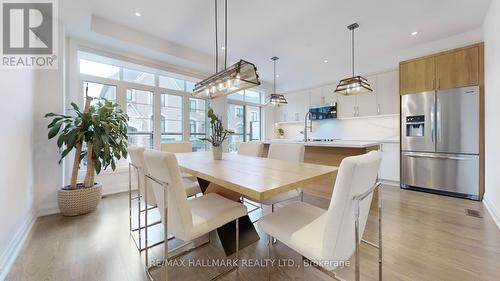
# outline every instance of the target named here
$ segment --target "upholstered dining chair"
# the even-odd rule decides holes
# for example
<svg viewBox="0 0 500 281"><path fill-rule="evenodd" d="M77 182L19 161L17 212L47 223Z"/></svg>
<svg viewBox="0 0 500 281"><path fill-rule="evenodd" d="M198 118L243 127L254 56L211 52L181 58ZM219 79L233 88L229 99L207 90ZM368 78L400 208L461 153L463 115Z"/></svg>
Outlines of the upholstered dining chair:
<svg viewBox="0 0 500 281"><path fill-rule="evenodd" d="M135 146L128 146L129 164L129 177L128 181L129 189L129 226L131 234L137 231L137 237L138 241L136 241L134 235L132 236L139 251L143 251L145 250L141 243L142 239L141 230L148 226L142 226L141 214L144 213L146 208L149 210L156 208L156 201L150 185L145 180L145 165L143 156L144 148ZM132 210L132 203L135 199L137 202L137 227L134 229L132 222L133 217ZM137 196L132 197L132 178L134 174L137 180ZM159 222L160 221L150 223L149 227ZM144 200L145 206L141 206L142 200ZM148 192L148 196L144 195Z"/></svg>
<svg viewBox="0 0 500 281"><path fill-rule="evenodd" d="M381 160L381 153L373 151L363 155L348 157L341 162L331 200L328 210L324 210L315 206L302 202L295 202L277 210L265 216L259 220L258 226L268 237L268 259L272 246L271 237L275 238L302 255L302 256L311 261L313 265L330 276L338 280L333 270L342 266L342 263L348 260L355 254L355 280L359 281L360 275L360 254L359 245L361 241L379 249L379 280L382 280L382 270L381 199L380 184L376 182ZM378 230L378 245L361 239L365 229L374 191L378 189L378 217L379 221ZM268 279L270 279L270 270L268 266Z"/></svg>
<svg viewBox="0 0 500 281"><path fill-rule="evenodd" d="M162 222L160 220L147 223L147 219L144 226L142 225L141 214L142 213L155 209L157 206L157 202L149 181L145 181L145 175L147 170L144 158L144 154L145 148L134 146L128 147L129 161L129 219L130 231L131 233L137 231L137 238L136 245L140 251L156 246L164 242L165 241L160 241L152 245L146 243L144 247L141 247L142 243L142 239L141 230ZM183 181L187 197L197 196L196 195L201 192L198 183L183 178ZM138 227L133 229L132 222L132 202L137 199L137 215ZM136 197L132 197L132 178L133 172L134 170L137 178L138 194ZM141 206L141 200L144 200L145 206Z"/></svg>
<svg viewBox="0 0 500 281"><path fill-rule="evenodd" d="M152 181L152 186L161 213L161 217L164 227L164 233L172 233L176 238L188 243L193 240L208 234L212 231L230 222L235 221L236 229L236 265L228 270L216 276L212 280L222 276L235 269L239 266L239 218L246 215L247 209L243 204L225 198L215 193L209 193L200 197L187 200L186 189L184 188L180 170L175 154L167 152L163 152L151 150L144 151L145 162L147 166L147 173L146 178ZM164 254L167 261L169 252L168 243L165 243ZM147 269L148 276L151 277L151 269L156 266L152 266ZM148 250L145 251L146 264L148 264ZM166 276L168 270L164 270Z"/></svg>
<svg viewBox="0 0 500 281"><path fill-rule="evenodd" d="M290 144L272 143L269 147L268 158L289 161L299 162L303 162L304 158L305 146L302 144ZM278 203L296 198L300 198L301 202L303 199L303 188L297 188L299 189L292 190L285 193L281 193L276 196L260 202L265 205L270 205L274 212L274 205Z"/></svg>
<svg viewBox="0 0 500 281"><path fill-rule="evenodd" d="M261 157L263 152L264 145L260 142L243 142L239 144L238 150L238 154L248 156L257 157Z"/></svg>
<svg viewBox="0 0 500 281"><path fill-rule="evenodd" d="M191 153L192 151L192 143L189 141L175 141L171 142L162 142L160 145L160 150L165 152L176 153ZM182 173L182 177L186 179L188 179L198 184L197 181L196 177L188 173ZM200 188L199 193L201 193L201 189Z"/></svg>

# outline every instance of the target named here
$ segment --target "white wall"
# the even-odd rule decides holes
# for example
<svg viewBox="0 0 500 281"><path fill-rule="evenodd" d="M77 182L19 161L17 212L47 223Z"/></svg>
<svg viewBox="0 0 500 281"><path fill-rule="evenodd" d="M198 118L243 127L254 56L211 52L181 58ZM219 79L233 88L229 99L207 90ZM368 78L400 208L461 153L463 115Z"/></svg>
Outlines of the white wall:
<svg viewBox="0 0 500 281"><path fill-rule="evenodd" d="M500 104L500 32L500 5L499 1L492 1L486 18L483 26L484 30L485 48L485 146L486 153L485 162L485 182L486 188L485 199L485 203L496 220L497 224L500 229L500 176L499 172L500 168L500 131L499 127L500 121L500 111L497 109Z"/></svg>
<svg viewBox="0 0 500 281"><path fill-rule="evenodd" d="M63 26L59 26L59 52L58 69L54 70L41 70L37 71L35 83L36 90L35 94L34 121L34 140L35 150L34 157L35 205L36 211L39 216L58 212L57 201L56 199L57 189L63 185L63 166L58 164L59 158L59 154L55 138L49 141L47 138L47 126L50 120L45 118L44 115L49 112L59 113L60 114L65 113L65 108L64 104L65 100L65 51L65 38Z"/></svg>
<svg viewBox="0 0 500 281"><path fill-rule="evenodd" d="M362 117L337 120L333 119L329 120L313 121L313 132L308 132L308 138L326 139L358 140L377 141L390 140L392 141L399 140L399 116L395 115L386 115L388 116L370 117ZM285 130L285 139L301 140L305 137L300 132L304 130L304 123L284 123L279 125L279 126Z"/></svg>
<svg viewBox="0 0 500 281"><path fill-rule="evenodd" d="M23 236L27 231L34 218L33 199L34 178L33 173L33 156L34 152L33 135L33 117L35 86L35 72L28 70L1 70L0 75L0 95L1 99L0 108L2 119L0 126L1 137L0 142L0 154L2 158L0 164L0 280L2 280L13 261Z"/></svg>

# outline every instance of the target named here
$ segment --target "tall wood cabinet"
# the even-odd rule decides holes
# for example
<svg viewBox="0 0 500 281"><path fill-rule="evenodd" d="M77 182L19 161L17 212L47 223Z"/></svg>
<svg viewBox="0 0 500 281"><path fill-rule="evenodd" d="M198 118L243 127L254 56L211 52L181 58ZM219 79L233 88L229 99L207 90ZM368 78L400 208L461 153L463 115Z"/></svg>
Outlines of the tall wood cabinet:
<svg viewBox="0 0 500 281"><path fill-rule="evenodd" d="M483 43L480 43L420 58L405 61L400 63L400 94L402 95L421 92L425 91L449 89L480 84L482 72L482 56L484 48Z"/></svg>

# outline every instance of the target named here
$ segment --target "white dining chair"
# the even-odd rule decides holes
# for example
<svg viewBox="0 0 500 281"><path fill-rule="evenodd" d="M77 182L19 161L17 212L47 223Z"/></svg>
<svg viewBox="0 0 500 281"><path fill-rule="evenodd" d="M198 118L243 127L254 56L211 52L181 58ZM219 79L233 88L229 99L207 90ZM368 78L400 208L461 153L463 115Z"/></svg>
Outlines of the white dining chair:
<svg viewBox="0 0 500 281"><path fill-rule="evenodd" d="M161 221L157 221L146 223L143 227L141 217L142 219L141 213L157 208L157 201L151 187L151 183L149 181L145 181L145 173L147 169L144 158L144 153L145 149L142 147L132 146L128 147L129 161L129 218L130 232L132 233L137 231L137 237L138 241L136 241L134 235L132 235L140 252L146 249L159 245L165 241L160 241L154 244L150 245L146 243L144 247L142 247L142 229L161 223ZM195 196L201 192L199 185L195 182L183 178L184 186L186 190L187 197ZM133 229L132 222L132 202L137 199L137 215L138 227ZM132 176L134 172L137 178L138 195L136 197L132 197ZM145 206L141 206L141 200L144 200Z"/></svg>
<svg viewBox="0 0 500 281"><path fill-rule="evenodd" d="M314 266L335 279L339 280L333 271L351 258L355 253L355 280L359 281L360 275L360 254L359 243L364 242L379 249L379 280L382 280L382 261L381 210L382 206L381 201L380 183L377 183L377 176L381 160L381 153L373 151L363 155L348 157L341 162L328 211L303 202L295 202L277 210L261 218L257 226L267 235L268 245L268 259L272 246L271 237L275 238L294 250L310 261ZM361 239L365 229L371 204L373 192L378 189L378 245ZM268 281L270 278L270 267L268 267Z"/></svg>
<svg viewBox="0 0 500 281"><path fill-rule="evenodd" d="M268 158L288 161L299 162L304 162L304 158L305 146L302 144L284 144L274 143L269 146ZM296 198L300 198L301 202L303 199L303 190L300 186L299 188L283 193L281 193L273 197L263 201L259 202L265 205L271 206L272 211L274 211L274 205L280 202L282 202Z"/></svg>
<svg viewBox="0 0 500 281"><path fill-rule="evenodd" d="M175 141L171 142L162 142L160 145L160 150L165 152L176 153L191 153L192 151L192 143L189 141ZM189 180L193 182L191 185L196 186L198 186L198 190L197 194L202 192L200 188L196 177L188 173L181 173L182 177Z"/></svg>
<svg viewBox="0 0 500 281"><path fill-rule="evenodd" d="M239 144L238 150L238 154L248 156L257 157L261 157L263 152L264 147L263 143L257 142L243 142Z"/></svg>
<svg viewBox="0 0 500 281"><path fill-rule="evenodd" d="M153 190L156 198L162 198L158 200L159 209L162 210L161 217L164 227L164 234L172 234L177 238L188 243L181 245L182 246L187 245L191 241L204 235L208 234L212 231L228 223L235 221L236 231L236 251L235 255L236 261L236 265L228 270L216 276L212 280L220 277L235 269L239 266L239 218L246 215L247 208L242 204L225 198L215 193L209 193L201 197L195 198L188 200L186 194L177 160L173 153L148 150L144 152L145 163L147 164L147 173L146 178L152 181ZM164 254L166 260L170 258L168 256L169 252L168 243L165 243ZM148 276L151 276L151 270L156 266L152 266L147 269ZM146 264L149 264L148 255L148 250L145 251ZM165 267L165 276L167 276L167 271ZM211 243L209 238L207 243Z"/></svg>
<svg viewBox="0 0 500 281"><path fill-rule="evenodd" d="M142 224L141 218L146 208L149 210L156 208L156 201L150 185L144 180L145 172L145 165L143 156L144 148L135 146L128 147L129 163L129 183L128 181L129 189L129 227L131 235L132 234L137 231L137 237L138 241L135 240L135 236L133 234L132 236L139 251L144 251L145 249L141 244L142 239L141 230L147 227L160 223L160 221L156 221L144 226ZM132 221L133 217L132 210L132 203L135 199L137 202L137 227L133 228ZM132 180L134 174L137 180L137 196L132 197ZM143 199L145 207L141 205ZM148 192L148 196L145 196L146 192ZM162 243L160 242L156 244Z"/></svg>

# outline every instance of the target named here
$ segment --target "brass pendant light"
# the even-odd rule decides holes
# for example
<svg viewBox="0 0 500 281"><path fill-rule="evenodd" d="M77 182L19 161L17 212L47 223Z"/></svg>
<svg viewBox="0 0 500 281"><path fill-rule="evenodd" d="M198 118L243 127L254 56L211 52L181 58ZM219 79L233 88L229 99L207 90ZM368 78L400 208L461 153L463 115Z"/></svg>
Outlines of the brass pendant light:
<svg viewBox="0 0 500 281"><path fill-rule="evenodd" d="M373 91L367 79L361 76L355 76L355 55L354 57L355 50L355 46L354 35L355 29L359 27L358 23L353 23L347 27L352 33L352 77L346 78L341 80L336 88L335 92L344 95L352 95L364 93L371 92Z"/></svg>
<svg viewBox="0 0 500 281"><path fill-rule="evenodd" d="M274 65L273 78L273 93L270 94L266 99L266 105L275 106L280 106L280 104L288 104L285 97L281 94L277 94L276 89L276 65L277 61L279 58L275 56L270 59L273 60Z"/></svg>
<svg viewBox="0 0 500 281"><path fill-rule="evenodd" d="M224 48L225 53L224 60L224 69L220 72L218 65L219 60L218 49L218 6L217 4L218 0L215 0L215 27L216 47L215 74L195 84L192 96L199 98L213 99L221 96L225 96L234 93L260 85L259 77L257 73L257 69L255 65L245 60L241 60L227 68L227 0L225 0L225 20L224 33L225 31Z"/></svg>

